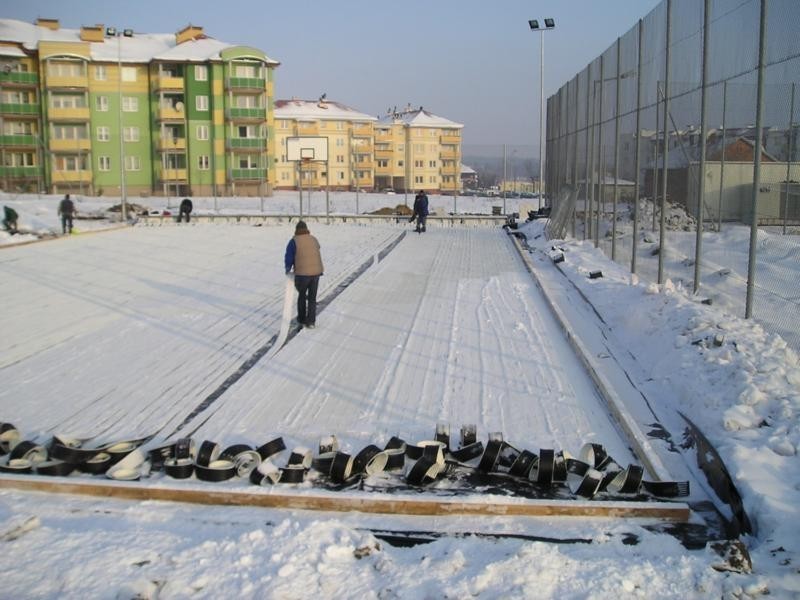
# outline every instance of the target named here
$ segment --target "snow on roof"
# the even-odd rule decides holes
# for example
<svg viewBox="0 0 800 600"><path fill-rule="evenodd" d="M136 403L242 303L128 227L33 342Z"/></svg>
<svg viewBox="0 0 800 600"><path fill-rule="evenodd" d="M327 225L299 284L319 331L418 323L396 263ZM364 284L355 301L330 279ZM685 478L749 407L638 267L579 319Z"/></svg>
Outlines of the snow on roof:
<svg viewBox="0 0 800 600"><path fill-rule="evenodd" d="M294 98L290 100L275 100L274 117L280 119L314 120L323 119L362 121L377 121L375 117L357 111L350 107L339 102L327 100L303 100Z"/></svg>
<svg viewBox="0 0 800 600"><path fill-rule="evenodd" d="M467 174L475 174L476 172L474 169L466 165L462 164L461 167L461 173L462 175Z"/></svg>
<svg viewBox="0 0 800 600"><path fill-rule="evenodd" d="M393 112L378 119L379 124L385 125L398 124L403 124L408 126L417 127L446 128L464 128L463 124L457 123L429 112L420 107L416 110L407 109L401 112Z"/></svg>
<svg viewBox="0 0 800 600"><path fill-rule="evenodd" d="M88 42L92 60L102 62L115 62L142 63L154 60L204 62L210 60L221 60L221 51L239 46L204 36L178 44L173 33L136 33L131 37L119 36L116 40L109 38L103 42ZM18 43L28 50L35 50L41 42L81 42L79 29L60 28L55 30L12 19L0 19L0 40ZM269 64L279 64L268 57L264 57Z"/></svg>
<svg viewBox="0 0 800 600"><path fill-rule="evenodd" d="M16 47L10 46L0 46L0 56L13 57L26 57L25 53L20 49Z"/></svg>

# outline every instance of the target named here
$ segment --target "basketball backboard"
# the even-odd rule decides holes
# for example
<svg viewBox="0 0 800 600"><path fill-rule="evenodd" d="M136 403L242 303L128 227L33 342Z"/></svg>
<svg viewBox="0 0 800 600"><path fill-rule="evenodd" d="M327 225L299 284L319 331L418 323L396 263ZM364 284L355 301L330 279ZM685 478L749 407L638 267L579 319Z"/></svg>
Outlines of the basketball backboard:
<svg viewBox="0 0 800 600"><path fill-rule="evenodd" d="M328 161L328 138L319 136L299 136L286 138L287 158L288 161L298 161L303 160L324 161Z"/></svg>

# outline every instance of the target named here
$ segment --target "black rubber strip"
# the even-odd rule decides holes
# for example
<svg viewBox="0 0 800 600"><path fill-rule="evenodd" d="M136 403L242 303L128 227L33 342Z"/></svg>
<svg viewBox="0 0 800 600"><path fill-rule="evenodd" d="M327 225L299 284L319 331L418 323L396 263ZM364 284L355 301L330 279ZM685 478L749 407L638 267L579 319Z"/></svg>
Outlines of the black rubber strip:
<svg viewBox="0 0 800 600"><path fill-rule="evenodd" d="M26 459L10 459L6 462L0 463L0 472L19 474L27 474L32 473L32 463Z"/></svg>
<svg viewBox="0 0 800 600"><path fill-rule="evenodd" d="M290 466L280 468L280 483L298 484L304 482L306 471L301 465L288 465Z"/></svg>
<svg viewBox="0 0 800 600"><path fill-rule="evenodd" d="M387 443L384 448L386 450L398 450L402 449L404 452L407 445L405 441L397 436L393 436Z"/></svg>
<svg viewBox="0 0 800 600"><path fill-rule="evenodd" d="M483 442L478 441L462 447L457 450L451 450L450 455L452 458L460 462L466 462L480 457L484 451Z"/></svg>
<svg viewBox="0 0 800 600"><path fill-rule="evenodd" d="M580 452L580 457L582 461L588 464L593 468L599 470L604 470L609 463L613 460L607 453L606 449L601 444L593 443L587 443L582 448Z"/></svg>
<svg viewBox="0 0 800 600"><path fill-rule="evenodd" d="M495 469L501 467L508 470L513 464L521 452L507 442L503 442Z"/></svg>
<svg viewBox="0 0 800 600"><path fill-rule="evenodd" d="M237 456L245 452L253 451L252 447L246 444L234 444L224 449L219 455L219 459L224 460L229 460L234 461Z"/></svg>
<svg viewBox="0 0 800 600"><path fill-rule="evenodd" d="M287 462L287 466L298 466L308 470L311 466L313 461L312 453L310 449L303 447L298 447L293 449Z"/></svg>
<svg viewBox="0 0 800 600"><path fill-rule="evenodd" d="M190 438L182 438L177 440L174 446L174 452L173 457L177 459L182 459L193 458L194 452L195 454L194 441Z"/></svg>
<svg viewBox="0 0 800 600"><path fill-rule="evenodd" d="M151 462L151 471L159 471L164 468L164 464L167 459L176 458L176 450L177 442L175 443L169 444L150 449L148 452L148 460Z"/></svg>
<svg viewBox="0 0 800 600"><path fill-rule="evenodd" d="M218 458L220 451L218 444L210 440L206 440L201 444L196 457L196 464L202 467L208 467L210 463Z"/></svg>
<svg viewBox="0 0 800 600"><path fill-rule="evenodd" d="M96 475L103 474L112 466L111 461L111 457L108 453L100 452L86 462L78 464L78 470L82 472Z"/></svg>
<svg viewBox="0 0 800 600"><path fill-rule="evenodd" d="M214 460L206 466L195 464L195 474L201 481L218 482L228 480L235 476L236 472L235 466L233 462L226 460Z"/></svg>
<svg viewBox="0 0 800 600"><path fill-rule="evenodd" d="M564 456L563 451L559 451L555 456L553 468L553 482L561 483L565 482L567 478L566 459Z"/></svg>
<svg viewBox="0 0 800 600"><path fill-rule="evenodd" d="M256 450L263 460L264 461L279 453L286 449L286 446L281 436L264 444L258 448Z"/></svg>
<svg viewBox="0 0 800 600"><path fill-rule="evenodd" d="M352 476L353 460L349 454L341 452L337 452L332 463L330 474L332 480L338 483L343 483L349 479Z"/></svg>
<svg viewBox="0 0 800 600"><path fill-rule="evenodd" d="M527 450L522 450L510 467L509 472L512 476L527 478L534 465L538 463L538 457L533 453Z"/></svg>
<svg viewBox="0 0 800 600"><path fill-rule="evenodd" d="M42 462L47 459L47 450L42 446L30 440L25 440L16 444L9 454L9 460L20 459L29 460L31 463Z"/></svg>
<svg viewBox="0 0 800 600"><path fill-rule="evenodd" d="M76 447L72 447L64 444L58 438L54 437L49 447L49 456L54 459L74 464L86 462L101 452L103 450L97 449L87 449Z"/></svg>
<svg viewBox="0 0 800 600"><path fill-rule="evenodd" d="M613 494L638 494L640 490L644 471L642 467L637 465L629 465L626 469L617 473L614 478L608 483L607 490Z"/></svg>
<svg viewBox="0 0 800 600"><path fill-rule="evenodd" d="M537 483L544 485L551 485L553 482L553 474L555 459L555 451L551 449L540 449L536 480Z"/></svg>
<svg viewBox="0 0 800 600"><path fill-rule="evenodd" d="M335 435L331 435L321 439L318 446L318 454L322 455L323 454L333 453L339 451L339 444L337 439Z"/></svg>
<svg viewBox="0 0 800 600"><path fill-rule="evenodd" d="M317 457L312 460L312 468L321 473L327 476L330 476L331 469L336 452L327 452L318 455Z"/></svg>
<svg viewBox="0 0 800 600"><path fill-rule="evenodd" d="M643 481L642 488L651 494L658 497L684 497L689 495L690 491L689 481L677 482L667 482L661 481L657 482Z"/></svg>
<svg viewBox="0 0 800 600"><path fill-rule="evenodd" d="M490 472L494 469L499 457L501 451L503 447L504 442L495 439L488 441L488 442L478 466L478 470L486 473Z"/></svg>
<svg viewBox="0 0 800 600"><path fill-rule="evenodd" d="M598 491L603 479L603 474L595 469L591 468L588 469L575 489L572 490L575 495L587 498L591 498L595 496Z"/></svg>
<svg viewBox="0 0 800 600"><path fill-rule="evenodd" d="M407 457L413 460L418 460L423 456L424 448L415 444L406 444L406 448L405 453Z"/></svg>
<svg viewBox="0 0 800 600"><path fill-rule="evenodd" d="M460 447L463 448L473 445L477 442L476 426L472 424L468 425L462 425L460 436Z"/></svg>
<svg viewBox="0 0 800 600"><path fill-rule="evenodd" d="M565 463L566 469L568 475L572 474L577 475L583 477L590 468L592 468L590 464L581 460L570 457L566 459Z"/></svg>
<svg viewBox="0 0 800 600"><path fill-rule="evenodd" d="M423 457L418 460L409 471L406 477L406 481L411 485L423 485L432 481L437 477L443 466L430 457Z"/></svg>
<svg viewBox="0 0 800 600"><path fill-rule="evenodd" d="M20 438L20 434L13 424L5 422L0 422L0 456L2 456L9 453L12 445Z"/></svg>
<svg viewBox="0 0 800 600"><path fill-rule="evenodd" d="M353 462L353 472L356 474L360 474L365 473L368 463L377 455L382 452L376 445L368 445L355 455Z"/></svg>
<svg viewBox="0 0 800 600"><path fill-rule="evenodd" d="M273 463L267 460L261 462L249 475L250 482L256 485L271 485L280 482L281 472Z"/></svg>
<svg viewBox="0 0 800 600"><path fill-rule="evenodd" d="M76 468L76 464L58 460L50 460L43 462L41 462L35 465L35 471L37 474L51 476L67 476Z"/></svg>
<svg viewBox="0 0 800 600"><path fill-rule="evenodd" d="M192 476L194 469L194 464L192 458L167 458L164 463L164 468L167 475L175 479L186 479Z"/></svg>
<svg viewBox="0 0 800 600"><path fill-rule="evenodd" d="M384 450L387 454L387 460L385 470L398 470L403 468L405 464L405 452L403 447L402 449Z"/></svg>

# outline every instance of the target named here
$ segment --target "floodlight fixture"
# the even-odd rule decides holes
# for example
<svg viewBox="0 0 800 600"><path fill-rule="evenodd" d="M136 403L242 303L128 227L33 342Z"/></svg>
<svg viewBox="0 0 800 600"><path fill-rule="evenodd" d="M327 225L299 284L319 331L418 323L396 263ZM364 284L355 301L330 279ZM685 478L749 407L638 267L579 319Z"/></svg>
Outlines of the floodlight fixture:
<svg viewBox="0 0 800 600"><path fill-rule="evenodd" d="M133 37L134 33L132 29L124 29L123 31L123 35L126 37Z"/></svg>
<svg viewBox="0 0 800 600"><path fill-rule="evenodd" d="M550 18L545 18L544 21L545 25L547 29L551 29L555 27L555 24L554 19Z"/></svg>
<svg viewBox="0 0 800 600"><path fill-rule="evenodd" d="M117 34L117 29L114 27L107 27L105 31L105 35L109 37L115 37Z"/></svg>
<svg viewBox="0 0 800 600"><path fill-rule="evenodd" d="M537 30L540 28L538 20L529 20L528 22L531 30Z"/></svg>

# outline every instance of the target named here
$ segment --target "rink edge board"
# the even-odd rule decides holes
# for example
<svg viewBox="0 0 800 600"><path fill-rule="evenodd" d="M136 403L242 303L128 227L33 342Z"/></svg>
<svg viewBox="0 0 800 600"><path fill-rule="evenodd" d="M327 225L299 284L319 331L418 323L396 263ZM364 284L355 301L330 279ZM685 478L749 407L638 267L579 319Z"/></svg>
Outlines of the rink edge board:
<svg viewBox="0 0 800 600"><path fill-rule="evenodd" d="M643 518L686 523L690 517L690 509L686 503L646 502L620 502L553 500L521 500L510 502L480 500L472 501L343 495L322 495L275 493L273 489L259 488L258 492L235 490L213 490L167 487L152 487L131 482L85 482L69 481L65 478L42 478L26 476L0 476L0 489L90 496L132 500L164 501L212 505L265 507L281 509L431 516L544 516L612 518Z"/></svg>

